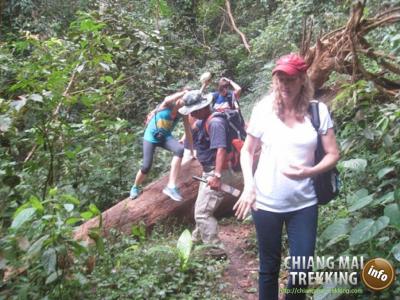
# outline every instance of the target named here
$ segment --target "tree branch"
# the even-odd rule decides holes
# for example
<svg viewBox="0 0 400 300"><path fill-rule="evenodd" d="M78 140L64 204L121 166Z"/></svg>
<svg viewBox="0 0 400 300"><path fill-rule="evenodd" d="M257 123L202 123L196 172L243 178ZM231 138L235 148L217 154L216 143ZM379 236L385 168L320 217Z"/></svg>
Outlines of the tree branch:
<svg viewBox="0 0 400 300"><path fill-rule="evenodd" d="M237 27L235 23L235 21L231 11L231 6L229 0L226 0L225 2L227 14L228 14L231 24L234 30L235 31L239 34L245 47L249 54L251 53L250 47L247 41L246 37Z"/></svg>

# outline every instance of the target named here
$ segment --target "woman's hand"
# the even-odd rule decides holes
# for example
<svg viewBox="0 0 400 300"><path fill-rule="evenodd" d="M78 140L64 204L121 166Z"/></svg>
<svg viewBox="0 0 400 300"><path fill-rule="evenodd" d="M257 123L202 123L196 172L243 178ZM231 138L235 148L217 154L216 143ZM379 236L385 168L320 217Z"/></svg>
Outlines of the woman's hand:
<svg viewBox="0 0 400 300"><path fill-rule="evenodd" d="M250 211L250 209L257 210L255 203L256 198L255 195L255 188L249 189L245 188L242 194L239 199L236 203L233 208L233 210L236 210L235 215L239 220L241 219L245 219Z"/></svg>
<svg viewBox="0 0 400 300"><path fill-rule="evenodd" d="M299 180L304 179L310 177L314 175L312 169L312 167L309 167L301 165L289 165L289 169L286 170L282 172L284 175L291 179L295 180Z"/></svg>

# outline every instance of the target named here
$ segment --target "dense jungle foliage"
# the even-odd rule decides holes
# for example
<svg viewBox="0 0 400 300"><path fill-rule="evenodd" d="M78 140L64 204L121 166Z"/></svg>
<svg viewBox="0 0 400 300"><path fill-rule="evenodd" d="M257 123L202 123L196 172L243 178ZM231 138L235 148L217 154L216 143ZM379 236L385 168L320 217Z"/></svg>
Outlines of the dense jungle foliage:
<svg viewBox="0 0 400 300"><path fill-rule="evenodd" d="M191 249L182 225L167 229L161 226L148 237L141 226L132 227L132 236L113 235L108 241L101 238L97 229L89 234L96 242L94 247L72 239L73 228L126 197L132 180L141 159L141 140L145 115L167 95L187 84L199 89L198 76L205 71L232 78L243 87L242 109L248 118L252 107L269 88L273 63L277 57L299 49L304 18L313 19L316 35L328 32L344 25L348 18L352 2L348 0L242 0L230 1L237 26L246 36L252 49L249 55L227 17L224 0L123 0L105 1L77 0L0 0L0 273L2 278L0 299L230 299L220 279L225 263L203 258ZM366 79L351 81L351 76L333 73L324 88L337 92L329 104L334 116L341 153L340 169L342 181L342 191L339 198L320 209L317 254L329 256L350 255L387 258L400 273L400 97L385 97ZM368 42L400 61L400 27L399 23L370 32ZM400 281L398 275L394 286L381 294L372 294L366 289L358 298L392 299L400 293ZM396 1L375 1L368 1L364 14L368 16L397 5ZM159 152L150 178L167 170L170 157L164 152ZM380 67L365 60L367 68L377 71ZM328 294L317 299L334 299Z"/></svg>

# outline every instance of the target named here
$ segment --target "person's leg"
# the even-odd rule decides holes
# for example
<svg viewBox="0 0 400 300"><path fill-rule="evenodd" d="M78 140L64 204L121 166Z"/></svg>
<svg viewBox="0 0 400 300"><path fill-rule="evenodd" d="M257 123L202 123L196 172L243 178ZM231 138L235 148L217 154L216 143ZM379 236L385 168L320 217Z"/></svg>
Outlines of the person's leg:
<svg viewBox="0 0 400 300"><path fill-rule="evenodd" d="M162 146L164 148L172 152L173 152L173 158L171 162L171 167L168 185L168 187L172 188L176 187L176 184L177 178L179 174L181 163L184 151L184 149L183 145L173 138L171 138L166 140Z"/></svg>
<svg viewBox="0 0 400 300"><path fill-rule="evenodd" d="M143 162L141 167L138 171L136 175L134 183L131 189L130 196L133 200L134 199L140 194L139 187L142 184L146 177L148 172L149 172L151 167L154 155L154 152L157 145L144 140L143 143Z"/></svg>
<svg viewBox="0 0 400 300"><path fill-rule="evenodd" d="M262 300L266 299L270 300L274 300L278 299L278 282L281 258L281 241L283 222L283 214L270 212L262 210L258 210L256 211L252 211L253 220L255 225L259 250L260 269L259 270L259 299Z"/></svg>
<svg viewBox="0 0 400 300"><path fill-rule="evenodd" d="M197 240L200 234L203 243L213 245L220 247L222 244L218 237L218 224L217 220L214 216L214 213L220 204L223 198L223 192L213 190L208 187L206 183L200 182L198 194L195 204L195 210L194 215L196 223L196 227L192 235L192 240ZM212 173L203 173L204 179Z"/></svg>
<svg viewBox="0 0 400 300"><path fill-rule="evenodd" d="M163 189L163 193L167 195L172 199L176 201L182 201L183 199L176 185L180 169L182 159L184 150L183 145L173 138L169 138L161 145L163 148L173 152L173 158L171 162L171 166L168 185Z"/></svg>
<svg viewBox="0 0 400 300"><path fill-rule="evenodd" d="M312 271L302 264L303 260L302 257L305 257L305 262L307 263L309 258L314 256L316 238L318 214L318 205L314 205L294 212L288 213L285 222L287 229L289 245L289 249L291 260L295 259L300 261L302 263L296 264L292 264L290 271L296 277L289 276L288 288L307 288L307 272ZM287 294L286 297L287 300L307 299L304 293L299 294Z"/></svg>

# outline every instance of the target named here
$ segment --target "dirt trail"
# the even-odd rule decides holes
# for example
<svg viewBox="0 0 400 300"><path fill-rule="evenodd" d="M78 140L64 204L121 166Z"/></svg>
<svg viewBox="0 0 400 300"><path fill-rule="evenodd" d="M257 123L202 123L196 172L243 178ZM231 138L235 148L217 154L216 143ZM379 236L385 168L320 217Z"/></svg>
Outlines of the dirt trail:
<svg viewBox="0 0 400 300"><path fill-rule="evenodd" d="M252 247L254 245L248 241L254 237L254 224L221 224L219 230L219 236L225 246L229 261L229 264L224 273L223 279L228 285L227 292L231 294L233 299L254 300L258 300L258 284L257 280L258 276L258 262L257 255Z"/></svg>

